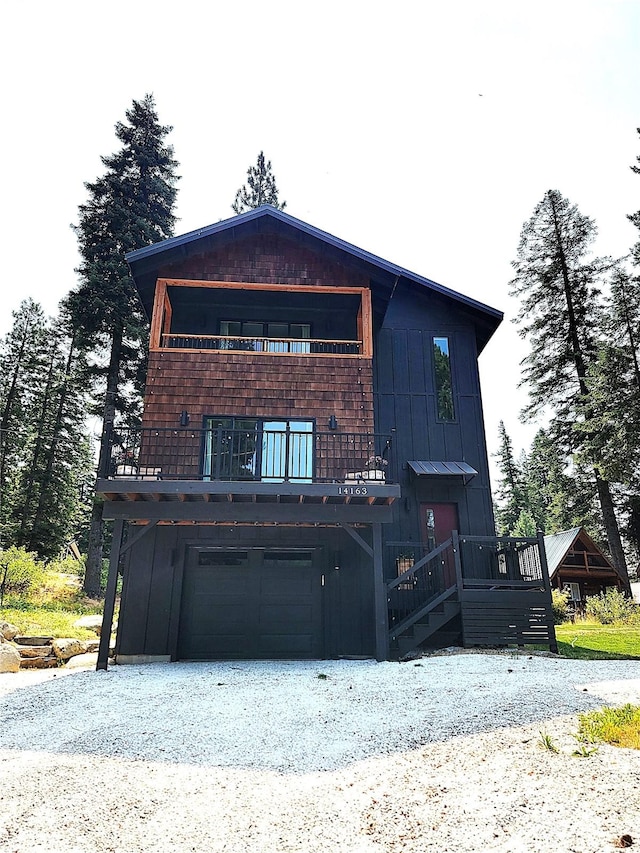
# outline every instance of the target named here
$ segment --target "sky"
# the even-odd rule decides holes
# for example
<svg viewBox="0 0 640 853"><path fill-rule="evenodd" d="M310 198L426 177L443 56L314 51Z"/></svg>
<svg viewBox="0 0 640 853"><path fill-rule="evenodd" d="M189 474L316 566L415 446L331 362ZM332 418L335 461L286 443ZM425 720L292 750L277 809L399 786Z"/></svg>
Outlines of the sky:
<svg viewBox="0 0 640 853"><path fill-rule="evenodd" d="M0 5L0 154L3 165L0 235L4 271L0 294L0 336L11 327L11 314L26 297L37 299L50 314L76 281L77 251L72 226L87 195L83 184L104 173L100 157L118 149L114 128L134 99L153 93L161 123L174 126L169 138L180 164L177 235L230 217L234 196L261 149L270 160L287 212L381 257L503 311L506 318L479 359L489 453L497 449L499 420L503 420L518 452L528 446L538 425L521 425L518 414L526 402L526 390L518 388L521 360L528 351L511 320L519 307L508 291L521 228L548 189L557 189L599 225L595 253L624 257L640 235L625 217L640 209L640 177L630 170L640 156L640 0L462 0L382 3L350 0L244 2L140 0L3 1Z"/></svg>

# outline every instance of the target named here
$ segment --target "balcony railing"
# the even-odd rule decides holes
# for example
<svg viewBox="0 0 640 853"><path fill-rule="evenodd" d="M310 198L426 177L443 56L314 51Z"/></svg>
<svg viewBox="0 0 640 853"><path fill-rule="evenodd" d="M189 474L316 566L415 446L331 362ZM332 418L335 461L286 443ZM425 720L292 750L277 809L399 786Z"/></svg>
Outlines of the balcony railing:
<svg viewBox="0 0 640 853"><path fill-rule="evenodd" d="M338 340L303 338L241 337L237 336L180 334L167 333L162 335L162 347L174 349L188 349L269 353L299 355L360 355L363 351L362 341L353 340Z"/></svg>
<svg viewBox="0 0 640 853"><path fill-rule="evenodd" d="M257 426L247 429L230 429L220 426L209 429L171 428L113 429L105 437L104 467L100 474L103 478L220 481L241 481L309 483L340 482L371 485L390 483L391 438L387 435L313 431L308 423L298 425L294 421L285 429L275 429L266 423L257 422Z"/></svg>

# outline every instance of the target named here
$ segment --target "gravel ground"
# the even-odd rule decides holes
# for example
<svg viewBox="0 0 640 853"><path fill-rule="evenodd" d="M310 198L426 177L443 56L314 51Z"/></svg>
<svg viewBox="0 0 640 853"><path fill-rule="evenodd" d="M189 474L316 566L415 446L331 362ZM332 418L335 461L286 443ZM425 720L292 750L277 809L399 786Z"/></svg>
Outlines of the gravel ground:
<svg viewBox="0 0 640 853"><path fill-rule="evenodd" d="M15 853L137 853L141 851L205 852L291 851L345 853L506 851L515 853L614 851L614 840L627 832L640 847L640 752L603 745L589 758L573 756L578 713L607 704L640 703L640 661L573 661L526 655L461 654L431 657L407 664L363 662L244 662L113 667L107 672L61 670L0 675L0 851ZM542 747L539 732L550 735L560 751L556 754Z"/></svg>

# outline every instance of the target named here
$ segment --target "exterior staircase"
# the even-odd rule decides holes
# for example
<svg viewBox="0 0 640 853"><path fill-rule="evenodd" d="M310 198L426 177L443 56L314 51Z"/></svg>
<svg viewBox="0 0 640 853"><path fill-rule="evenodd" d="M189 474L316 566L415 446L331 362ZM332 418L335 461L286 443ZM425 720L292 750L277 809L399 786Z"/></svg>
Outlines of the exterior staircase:
<svg viewBox="0 0 640 853"><path fill-rule="evenodd" d="M460 609L456 587L452 587L441 594L400 623L391 626L389 634L391 658L399 661L410 657L424 647L442 648L448 645L460 644L461 634L459 621Z"/></svg>

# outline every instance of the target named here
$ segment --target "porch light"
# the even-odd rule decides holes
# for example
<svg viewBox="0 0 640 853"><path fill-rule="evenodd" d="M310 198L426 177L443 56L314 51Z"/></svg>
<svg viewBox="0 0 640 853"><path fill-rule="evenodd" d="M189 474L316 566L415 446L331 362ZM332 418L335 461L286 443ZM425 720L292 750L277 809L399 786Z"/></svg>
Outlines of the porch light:
<svg viewBox="0 0 640 853"><path fill-rule="evenodd" d="M338 422L336 417L334 413L329 417L328 426L330 430L337 430L338 426Z"/></svg>
<svg viewBox="0 0 640 853"><path fill-rule="evenodd" d="M182 411L180 415L180 426L185 427L189 425L190 421L190 417L187 410L182 410Z"/></svg>

